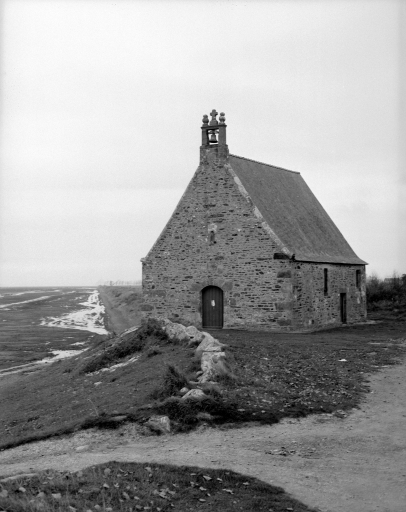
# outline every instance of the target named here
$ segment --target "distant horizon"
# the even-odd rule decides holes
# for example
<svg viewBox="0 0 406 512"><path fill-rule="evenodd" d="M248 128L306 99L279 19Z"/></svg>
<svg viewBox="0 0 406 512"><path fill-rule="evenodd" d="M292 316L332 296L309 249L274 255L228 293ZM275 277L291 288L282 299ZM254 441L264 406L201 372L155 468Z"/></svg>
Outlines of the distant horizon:
<svg viewBox="0 0 406 512"><path fill-rule="evenodd" d="M91 285L85 285L81 284L71 285L51 284L47 285L34 285L30 284L24 285L6 286L0 285L0 289L15 288L57 288L73 288L77 287L84 288L97 288L101 286L133 287L136 287L142 285L142 280L140 280L135 284L112 284L112 285L105 283L107 282ZM385 275L380 275L376 272L368 273L368 265L366 265L366 274L367 279L371 277L378 277L381 281L387 278L396 277L401 277L402 275L406 275L406 271L404 272L399 272L395 271L389 274Z"/></svg>
<svg viewBox="0 0 406 512"><path fill-rule="evenodd" d="M127 287L138 286L142 283L138 284L133 284L129 285L121 284L113 284L111 285L103 283L105 284L89 285L84 285L80 284L74 285L62 285L58 284L54 285L29 285L7 286L1 286L0 284L0 289L15 288L78 288L76 287L85 288L96 288L100 286L117 286Z"/></svg>

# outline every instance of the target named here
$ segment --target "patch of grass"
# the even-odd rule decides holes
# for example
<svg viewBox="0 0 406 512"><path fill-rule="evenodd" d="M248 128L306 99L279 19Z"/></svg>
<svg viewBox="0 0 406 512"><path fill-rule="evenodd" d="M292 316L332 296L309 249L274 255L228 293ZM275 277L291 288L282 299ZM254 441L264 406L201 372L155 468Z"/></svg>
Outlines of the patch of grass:
<svg viewBox="0 0 406 512"><path fill-rule="evenodd" d="M193 373L201 370L201 362L199 358L193 355L190 363L188 367L188 372Z"/></svg>
<svg viewBox="0 0 406 512"><path fill-rule="evenodd" d="M250 333L250 339L244 331L218 331L211 333L228 346L234 357L233 370L238 379L229 383L223 382L223 399L233 402L238 401L239 407L245 415L261 422L266 422L267 415L271 411L278 417L299 417L314 413L326 413L338 410L348 410L358 405L361 395L368 390L365 379L366 374L375 371L382 366L394 364L405 354L406 324L392 322L384 324L357 326L303 334Z"/></svg>
<svg viewBox="0 0 406 512"><path fill-rule="evenodd" d="M163 399L172 396L176 394L184 387L189 387L189 382L185 375L178 369L174 365L168 364L166 370L160 384L154 389L150 396L154 399Z"/></svg>
<svg viewBox="0 0 406 512"><path fill-rule="evenodd" d="M152 357L156 355L161 354L162 352L159 347L160 346L153 345L146 351L147 357Z"/></svg>
<svg viewBox="0 0 406 512"><path fill-rule="evenodd" d="M216 424L233 423L238 423L248 421L253 421L249 411L240 410L238 403L225 399L221 396L211 394L199 399L187 400L183 400L179 397L170 397L159 403L155 404L154 411L159 414L166 415L170 418L173 423L173 430L179 432L184 432L189 430L199 422L200 413L206 413L210 415L212 423ZM266 415L263 419L268 424L278 423L279 419L273 412L268 411Z"/></svg>
<svg viewBox="0 0 406 512"><path fill-rule="evenodd" d="M0 498L0 509L16 512L35 511L40 510L46 512L51 511L72 512L98 509L110 512L118 510L132 512L140 510L149 510L155 512L179 511L184 512L194 511L209 512L220 510L224 512L233 512L237 511L274 512L313 512L315 510L287 495L282 488L267 484L257 479L226 470L204 469L195 467L149 464L109 462L105 464L97 465L75 473L66 473L51 471L43 472L31 478L27 477L2 483L1 488L4 496Z"/></svg>
<svg viewBox="0 0 406 512"><path fill-rule="evenodd" d="M155 354L149 354L154 355L158 354L158 346L170 344L176 344L180 342L177 339L169 340L168 336L155 319L149 319L143 322L139 329L130 333L121 335L113 344L109 346L102 352L96 355L86 362L82 369L82 373L91 373L120 362L125 358L143 350L155 347Z"/></svg>

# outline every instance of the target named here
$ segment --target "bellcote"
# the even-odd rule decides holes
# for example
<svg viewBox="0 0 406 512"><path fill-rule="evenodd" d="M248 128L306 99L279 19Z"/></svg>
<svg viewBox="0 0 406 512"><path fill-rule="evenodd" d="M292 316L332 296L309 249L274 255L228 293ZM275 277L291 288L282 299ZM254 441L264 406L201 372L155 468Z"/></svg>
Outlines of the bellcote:
<svg viewBox="0 0 406 512"><path fill-rule="evenodd" d="M228 147L226 143L226 133L225 114L222 112L219 117L219 122L217 118L218 113L214 108L210 114L211 118L209 122L209 115L203 115L203 123L201 128L202 132L202 144L200 148L200 159L201 163L205 163L208 159L211 161L218 161L222 163L226 162L228 158Z"/></svg>

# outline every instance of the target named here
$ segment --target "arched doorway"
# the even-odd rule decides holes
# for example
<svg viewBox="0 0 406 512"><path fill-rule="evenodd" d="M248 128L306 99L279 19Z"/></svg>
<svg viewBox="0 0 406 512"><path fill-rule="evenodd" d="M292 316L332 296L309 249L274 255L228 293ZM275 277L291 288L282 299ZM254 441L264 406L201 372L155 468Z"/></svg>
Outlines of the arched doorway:
<svg viewBox="0 0 406 512"><path fill-rule="evenodd" d="M202 290L202 324L203 328L223 328L223 291L219 287L213 286L208 286Z"/></svg>

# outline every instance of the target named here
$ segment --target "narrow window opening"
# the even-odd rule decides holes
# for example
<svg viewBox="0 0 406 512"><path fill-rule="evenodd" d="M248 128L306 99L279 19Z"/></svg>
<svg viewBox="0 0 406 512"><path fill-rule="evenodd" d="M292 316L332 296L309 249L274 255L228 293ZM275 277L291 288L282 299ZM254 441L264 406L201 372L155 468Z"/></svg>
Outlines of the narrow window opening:
<svg viewBox="0 0 406 512"><path fill-rule="evenodd" d="M282 253L274 253L274 259L289 259L289 258L286 254Z"/></svg>
<svg viewBox="0 0 406 512"><path fill-rule="evenodd" d="M210 245L212 245L216 243L215 237L215 233L214 231L210 231L209 239L210 241Z"/></svg>
<svg viewBox="0 0 406 512"><path fill-rule="evenodd" d="M361 270L356 270L356 286L359 291L361 288Z"/></svg>
<svg viewBox="0 0 406 512"><path fill-rule="evenodd" d="M328 269L325 268L324 271L324 295L327 296L328 294Z"/></svg>

